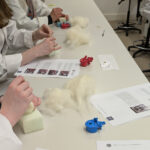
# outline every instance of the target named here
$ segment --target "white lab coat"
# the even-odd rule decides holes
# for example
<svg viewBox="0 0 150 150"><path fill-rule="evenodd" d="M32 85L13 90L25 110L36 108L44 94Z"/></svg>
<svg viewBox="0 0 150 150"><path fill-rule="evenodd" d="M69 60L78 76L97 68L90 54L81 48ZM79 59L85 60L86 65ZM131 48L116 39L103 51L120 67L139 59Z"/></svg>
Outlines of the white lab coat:
<svg viewBox="0 0 150 150"><path fill-rule="evenodd" d="M5 80L7 78L7 74L15 72L20 65L22 60L22 55L20 54L9 55L5 55L9 47L16 49L19 48L21 48L22 46L30 48L33 47L32 34L32 32L30 31L23 30L19 30L16 28L16 24L14 21L10 20L8 25L0 30L0 82ZM13 130L10 123L7 118L0 114L0 150L21 150L22 148L22 144L20 140L18 138L13 131Z"/></svg>
<svg viewBox="0 0 150 150"><path fill-rule="evenodd" d="M0 150L21 150L22 148L22 143L18 138L13 131L12 127L10 123L6 117L1 114L0 115Z"/></svg>
<svg viewBox="0 0 150 150"><path fill-rule="evenodd" d="M14 49L16 50L22 47L30 48L33 47L34 44L32 40L32 33L31 31L27 31L23 29L19 30L16 28L16 24L14 21L10 20L8 25L1 29L0 30L0 82L5 80L7 78L7 74L16 72L19 66L20 67L22 59L22 55L20 54L6 55L8 48Z"/></svg>
<svg viewBox="0 0 150 150"><path fill-rule="evenodd" d="M18 28L22 28L30 30L34 30L38 28L39 27L44 24L48 24L48 15L50 15L51 9L49 8L48 7L45 3L40 0L32 0L33 2L34 9L37 15L37 17L31 20L27 15L28 9L28 7L26 3L26 0L6 0L6 1L8 5L13 11L13 15L12 19L16 21L17 22L17 26Z"/></svg>
<svg viewBox="0 0 150 150"><path fill-rule="evenodd" d="M143 16L150 21L150 0L145 0L145 1L140 11L141 11L142 16Z"/></svg>

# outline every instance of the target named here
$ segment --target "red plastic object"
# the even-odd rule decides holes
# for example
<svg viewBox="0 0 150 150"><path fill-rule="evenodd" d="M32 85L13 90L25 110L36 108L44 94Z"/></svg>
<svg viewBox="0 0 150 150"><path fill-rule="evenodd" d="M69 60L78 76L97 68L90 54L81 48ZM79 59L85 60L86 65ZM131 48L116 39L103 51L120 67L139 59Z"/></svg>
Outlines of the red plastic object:
<svg viewBox="0 0 150 150"><path fill-rule="evenodd" d="M93 57L89 57L85 56L85 57L80 59L80 66L85 67L89 65L93 60Z"/></svg>
<svg viewBox="0 0 150 150"><path fill-rule="evenodd" d="M68 23L65 23L61 24L61 27L62 29L66 29L70 27L70 24Z"/></svg>

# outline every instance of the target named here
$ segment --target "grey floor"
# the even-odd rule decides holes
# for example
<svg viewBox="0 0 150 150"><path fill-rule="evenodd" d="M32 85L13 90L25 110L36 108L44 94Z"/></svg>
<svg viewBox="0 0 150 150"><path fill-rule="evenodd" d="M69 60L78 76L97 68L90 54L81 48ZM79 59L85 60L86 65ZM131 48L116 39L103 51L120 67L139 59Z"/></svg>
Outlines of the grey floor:
<svg viewBox="0 0 150 150"><path fill-rule="evenodd" d="M144 38L143 34L140 34L136 32L129 32L129 36L126 36L124 32L122 31L117 32L118 35L121 40L128 49L128 45L129 46L133 44L133 41L139 40ZM137 64L140 68L141 70L150 69L150 53L142 53L138 55L136 56L138 57L134 58L134 59ZM117 21L111 21L110 23L113 28L116 28L118 26L119 22ZM150 82L150 73L145 73L145 75ZM137 25L137 27L143 29L143 25ZM135 53L136 49L134 49L130 52L131 56L133 53L134 51Z"/></svg>

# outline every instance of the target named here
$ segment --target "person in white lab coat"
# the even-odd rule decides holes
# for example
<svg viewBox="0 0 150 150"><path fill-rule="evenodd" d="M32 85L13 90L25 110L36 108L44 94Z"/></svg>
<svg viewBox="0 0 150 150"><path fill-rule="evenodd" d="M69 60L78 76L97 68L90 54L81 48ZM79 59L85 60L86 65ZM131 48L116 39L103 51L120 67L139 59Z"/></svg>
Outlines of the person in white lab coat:
<svg viewBox="0 0 150 150"><path fill-rule="evenodd" d="M50 9L43 1L39 0L6 0L6 1L8 5L12 10L13 11L13 15L12 19L16 21L17 22L17 26L18 28L22 28L30 30L34 30L38 28L43 24L51 24L56 21L61 17L66 17L66 19L68 19L68 15L63 14L63 10L60 8L56 8Z"/></svg>
<svg viewBox="0 0 150 150"><path fill-rule="evenodd" d="M24 30L19 30L17 29L14 21L9 20L12 15L10 8L6 4L5 0L0 0L0 83L5 81L8 74L16 71L19 66L27 63L38 57L43 56L48 54L52 51L58 48L54 38L49 36L53 33L47 26L43 25L40 29L33 32L28 31ZM36 107L40 104L40 99L33 94L29 84L25 81L23 77L17 77L10 85L7 90L3 97L0 98L0 101L2 104L0 111L0 150L21 150L22 146L21 142L15 134L12 128L17 122L24 113L28 106L31 101L32 101ZM48 38L40 44L29 49L21 54L9 55L5 55L7 51L8 47L19 48L22 46L32 47L36 41L43 38Z"/></svg>
<svg viewBox="0 0 150 150"><path fill-rule="evenodd" d="M25 30L22 29L18 30L14 21L8 20L12 17L12 13L10 9L7 5L5 1L6 0L0 0L0 27L0 81L2 81L6 79L7 78L7 74L16 72L18 68L19 67L26 64L39 57L47 55L53 51L58 49L60 48L56 42L55 43L56 38L52 37L52 32L48 26L44 25L40 28L34 32ZM7 55L5 55L7 51L10 47L15 49L23 47L31 48L19 54ZM34 45L35 42L43 38L47 38L44 41L39 44L35 46Z"/></svg>
<svg viewBox="0 0 150 150"><path fill-rule="evenodd" d="M15 79L12 82L9 86L6 92L2 98L0 100L2 102L2 106L0 110L0 150L21 150L22 148L22 143L13 131L13 126L16 124L27 109L31 101L34 102L34 103L36 106L40 104L40 99L33 94L32 91L31 87L29 85L24 79L24 78L20 76Z"/></svg>

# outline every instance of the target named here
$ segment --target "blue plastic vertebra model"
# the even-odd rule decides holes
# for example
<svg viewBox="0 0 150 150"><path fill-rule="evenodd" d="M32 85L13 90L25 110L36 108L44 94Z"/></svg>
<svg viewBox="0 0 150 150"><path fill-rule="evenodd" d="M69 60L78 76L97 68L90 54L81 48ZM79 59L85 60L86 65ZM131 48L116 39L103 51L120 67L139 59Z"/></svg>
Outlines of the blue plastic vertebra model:
<svg viewBox="0 0 150 150"><path fill-rule="evenodd" d="M98 131L99 128L101 130L103 125L107 124L103 121L102 122L97 120L99 119L97 118L92 119L94 120L89 120L85 122L86 130L87 131L91 133L94 133Z"/></svg>

